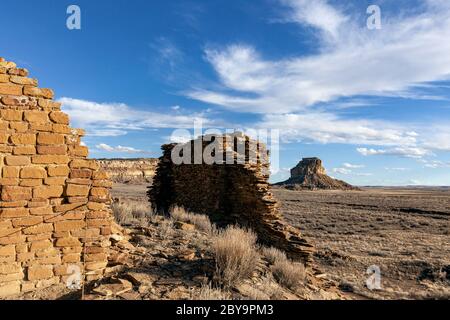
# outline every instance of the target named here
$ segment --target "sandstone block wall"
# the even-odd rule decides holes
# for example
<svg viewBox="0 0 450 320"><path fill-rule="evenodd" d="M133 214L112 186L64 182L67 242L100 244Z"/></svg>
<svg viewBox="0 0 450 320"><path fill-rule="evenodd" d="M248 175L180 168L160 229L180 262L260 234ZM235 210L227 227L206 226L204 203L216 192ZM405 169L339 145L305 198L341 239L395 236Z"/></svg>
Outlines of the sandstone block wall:
<svg viewBox="0 0 450 320"><path fill-rule="evenodd" d="M238 224L249 227L256 231L260 241L270 246L274 246L286 251L290 257L299 260L309 263L311 258L312 247L301 235L299 231L285 223L278 209L278 205L269 189L269 168L268 153L264 145L256 142L241 134L236 134L232 136L219 136L214 139L219 144L213 154L223 154L223 159L230 157L234 159L234 163L194 164L194 154L191 164L174 164L172 157L172 152L178 145L170 144L162 146L163 155L160 159L153 184L149 189L148 195L154 207L159 211L166 213L173 206L179 206L196 213L209 215L212 221L219 225ZM201 141L202 152L212 144L208 142ZM237 152L239 144L245 145L244 152ZM190 141L191 151L197 141ZM240 158L245 159L244 163L237 163ZM251 163L251 154L257 161Z"/></svg>
<svg viewBox="0 0 450 320"><path fill-rule="evenodd" d="M83 130L70 128L68 116L60 110L60 104L53 100L53 90L38 88L37 79L28 78L28 71L0 58L0 257L0 297L26 292L66 281L74 266L78 266L88 280L100 278L107 263L107 250L112 216L109 207L109 190L111 183L105 173L99 170L99 166L95 161L87 159L88 149L80 144L80 139L84 134Z"/></svg>

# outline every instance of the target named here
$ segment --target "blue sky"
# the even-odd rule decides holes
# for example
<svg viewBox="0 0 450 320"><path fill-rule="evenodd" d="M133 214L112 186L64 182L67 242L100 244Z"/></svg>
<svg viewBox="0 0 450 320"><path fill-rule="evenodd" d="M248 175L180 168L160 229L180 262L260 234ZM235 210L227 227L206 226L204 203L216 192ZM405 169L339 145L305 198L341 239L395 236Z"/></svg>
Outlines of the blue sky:
<svg viewBox="0 0 450 320"><path fill-rule="evenodd" d="M23 0L2 3L1 33L0 55L30 70L31 76L39 79L40 86L54 89L66 112L70 113L73 126L88 129L84 141L90 148L92 157L159 157L161 144L169 141L174 129L192 129L194 119L202 120L204 128L280 130L280 172L272 176L271 181L283 180L302 157L317 156L322 158L330 175L360 185L450 185L450 2L443 0L326 1L286 0L209 1L79 0L43 0L39 2ZM67 7L76 3L81 9L81 30L66 29ZM367 29L367 7L374 4L381 8L381 30Z"/></svg>

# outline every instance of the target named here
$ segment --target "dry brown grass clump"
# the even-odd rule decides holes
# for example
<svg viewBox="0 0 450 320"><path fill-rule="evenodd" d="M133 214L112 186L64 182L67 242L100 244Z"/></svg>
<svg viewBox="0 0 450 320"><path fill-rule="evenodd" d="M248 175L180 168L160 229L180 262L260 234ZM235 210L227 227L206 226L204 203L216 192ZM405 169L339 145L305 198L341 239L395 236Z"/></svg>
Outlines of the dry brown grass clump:
<svg viewBox="0 0 450 320"><path fill-rule="evenodd" d="M267 248L268 247L263 247L262 249L262 253L263 255L270 265L274 265L277 262L282 261L286 261L287 259L286 254L282 251L278 249L273 247Z"/></svg>
<svg viewBox="0 0 450 320"><path fill-rule="evenodd" d="M260 256L256 244L257 237L252 231L244 230L234 226L230 226L216 235L213 240L213 252L215 256L216 264L216 278L224 287L231 287L251 277L260 259Z"/></svg>
<svg viewBox="0 0 450 320"><path fill-rule="evenodd" d="M191 213L180 207L173 207L170 212L170 215L174 220L187 223L192 224L196 226L198 230L211 234L215 233L216 229L214 225L210 221L209 216Z"/></svg>
<svg viewBox="0 0 450 320"><path fill-rule="evenodd" d="M199 295L195 297L192 298L195 300L207 300L211 301L216 300L231 300L231 294L227 291L224 290L220 288L215 288L210 284L206 285L204 285L201 287Z"/></svg>
<svg viewBox="0 0 450 320"><path fill-rule="evenodd" d="M136 222L140 222L147 221L153 214L152 208L149 204L144 202L139 202L129 201L127 202L116 202L112 203L111 207L116 221L121 225L128 224Z"/></svg>
<svg viewBox="0 0 450 320"><path fill-rule="evenodd" d="M277 260L271 269L274 276L280 285L295 291L305 282L306 276L306 271L304 265L299 263L295 263L288 260Z"/></svg>

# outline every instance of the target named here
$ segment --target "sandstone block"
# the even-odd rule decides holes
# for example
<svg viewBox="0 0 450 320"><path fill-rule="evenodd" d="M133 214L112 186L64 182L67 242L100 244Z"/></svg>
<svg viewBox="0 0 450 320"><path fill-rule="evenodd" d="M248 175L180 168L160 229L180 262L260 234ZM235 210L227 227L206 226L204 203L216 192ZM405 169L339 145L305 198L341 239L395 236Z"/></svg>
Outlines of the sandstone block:
<svg viewBox="0 0 450 320"><path fill-rule="evenodd" d="M54 275L52 267L46 266L37 266L33 267L29 267L27 271L27 277L29 281L48 279L52 278Z"/></svg>
<svg viewBox="0 0 450 320"><path fill-rule="evenodd" d="M21 290L21 288L20 281L14 281L10 282L0 283L0 298L4 298L20 294Z"/></svg>
<svg viewBox="0 0 450 320"><path fill-rule="evenodd" d="M67 164L69 161L69 157L64 155L34 155L31 160L33 164Z"/></svg>
<svg viewBox="0 0 450 320"><path fill-rule="evenodd" d="M46 178L47 173L45 169L42 167L25 167L21 169L20 173L20 177L22 178L29 179L33 179Z"/></svg>
<svg viewBox="0 0 450 320"><path fill-rule="evenodd" d="M67 188L65 194L68 196L88 196L90 190L90 186L83 185L69 184L68 183Z"/></svg>
<svg viewBox="0 0 450 320"><path fill-rule="evenodd" d="M10 138L11 142L15 145L35 145L36 143L36 135L32 134L26 134L22 133L20 134L16 134L11 136Z"/></svg>
<svg viewBox="0 0 450 320"><path fill-rule="evenodd" d="M60 124L53 124L52 127L52 131L55 133L66 134L70 134L71 132L71 130L69 126L68 125Z"/></svg>
<svg viewBox="0 0 450 320"><path fill-rule="evenodd" d="M58 111L54 111L49 114L50 119L54 122L59 124L63 124L68 125L69 123L69 119L68 115L63 112Z"/></svg>
<svg viewBox="0 0 450 320"><path fill-rule="evenodd" d="M32 197L32 193L31 188L14 186L3 186L1 190L1 199L4 201L11 201L26 200L30 200Z"/></svg>
<svg viewBox="0 0 450 320"><path fill-rule="evenodd" d="M25 146L17 146L13 148L13 154L16 155L32 155L36 154L36 150L35 146L29 145Z"/></svg>
<svg viewBox="0 0 450 320"><path fill-rule="evenodd" d="M19 264L17 263L13 263L9 264L0 264L0 274L4 275L7 274L11 274L20 273L22 270Z"/></svg>
<svg viewBox="0 0 450 320"><path fill-rule="evenodd" d="M36 187L42 185L42 179L20 179L20 181L19 185L25 187Z"/></svg>
<svg viewBox="0 0 450 320"><path fill-rule="evenodd" d="M45 98L49 99L53 99L54 95L53 91L50 89L42 88L38 88L30 86L24 86L23 89L23 94L29 96L33 96Z"/></svg>
<svg viewBox="0 0 450 320"><path fill-rule="evenodd" d="M88 169L97 170L99 169L99 167L98 163L94 160L75 159L69 163L70 168L78 169L82 169L84 168Z"/></svg>
<svg viewBox="0 0 450 320"><path fill-rule="evenodd" d="M66 181L66 178L64 177L47 177L49 178L45 178L44 183L46 185L61 185L61 186L65 185Z"/></svg>
<svg viewBox="0 0 450 320"><path fill-rule="evenodd" d="M0 83L0 94L9 95L22 95L22 89L23 87L19 85L11 84Z"/></svg>
<svg viewBox="0 0 450 320"><path fill-rule="evenodd" d="M10 82L21 85L24 85L37 86L38 83L36 79L26 78L28 77L15 76L11 76L10 78Z"/></svg>
<svg viewBox="0 0 450 320"><path fill-rule="evenodd" d="M74 169L70 170L70 178L83 178L90 179L92 175L92 170L88 169Z"/></svg>
<svg viewBox="0 0 450 320"><path fill-rule="evenodd" d="M10 166L22 166L30 164L30 160L29 157L23 156L6 156L5 159L5 163Z"/></svg>
<svg viewBox="0 0 450 320"><path fill-rule="evenodd" d="M29 124L25 122L21 122L11 121L9 124L10 129L15 131L17 133L25 133L28 131L29 125Z"/></svg>
<svg viewBox="0 0 450 320"><path fill-rule="evenodd" d="M51 241L49 240L44 240L42 241L36 241L32 243L30 248L30 252L34 252L40 250L45 250L51 248L53 248L53 245Z"/></svg>
<svg viewBox="0 0 450 320"><path fill-rule="evenodd" d="M9 136L8 134L4 133L0 133L0 144L6 144L8 142Z"/></svg>
<svg viewBox="0 0 450 320"><path fill-rule="evenodd" d="M2 170L2 177L5 178L18 178L19 176L20 167L10 166L4 166Z"/></svg>
<svg viewBox="0 0 450 320"><path fill-rule="evenodd" d="M0 111L1 119L9 121L22 121L23 112L18 110L3 109L1 110Z"/></svg>
<svg viewBox="0 0 450 320"><path fill-rule="evenodd" d="M14 245L10 245L6 246L0 247L0 256L11 256L16 254L16 250Z"/></svg>
<svg viewBox="0 0 450 320"><path fill-rule="evenodd" d="M65 238L59 238L56 242L56 247L76 247L81 246L81 242L76 238L71 237L67 237Z"/></svg>
<svg viewBox="0 0 450 320"><path fill-rule="evenodd" d="M54 145L44 146L40 145L38 146L37 147L37 152L38 154L49 155L65 155L67 152L67 147L64 145Z"/></svg>
<svg viewBox="0 0 450 320"><path fill-rule="evenodd" d="M34 215L43 216L50 215L54 214L53 209L52 207L48 206L49 207L45 207L31 208L29 209L30 215Z"/></svg>
<svg viewBox="0 0 450 320"><path fill-rule="evenodd" d="M48 176L51 177L59 176L62 177L66 177L70 174L69 173L70 170L68 166L49 166L47 170L48 172Z"/></svg>
<svg viewBox="0 0 450 320"><path fill-rule="evenodd" d="M24 119L29 122L32 123L45 123L49 121L48 117L48 113L43 111L25 111L24 114Z"/></svg>
<svg viewBox="0 0 450 320"><path fill-rule="evenodd" d="M30 130L33 130L46 132L50 132L54 129L53 128L51 124L51 123L30 123Z"/></svg>
<svg viewBox="0 0 450 320"><path fill-rule="evenodd" d="M0 71L0 83L8 83L9 81L10 76L6 74L2 74Z"/></svg>
<svg viewBox="0 0 450 320"><path fill-rule="evenodd" d="M51 232L53 231L53 224L45 224L45 223L39 225L25 228L22 230L25 235L30 235L41 234Z"/></svg>
<svg viewBox="0 0 450 320"><path fill-rule="evenodd" d="M55 185L53 186L41 186L33 189L33 197L36 198L48 199L49 198L57 198L62 196L63 192L63 188L64 187Z"/></svg>
<svg viewBox="0 0 450 320"><path fill-rule="evenodd" d="M14 227L18 227L31 226L36 225L42 222L43 222L43 218L39 216L32 216L28 217L15 219L12 221Z"/></svg>
<svg viewBox="0 0 450 320"><path fill-rule="evenodd" d="M93 187L92 189L91 187L90 195L95 197L102 198L108 198L109 196L109 191L107 188L97 187Z"/></svg>
<svg viewBox="0 0 450 320"><path fill-rule="evenodd" d="M60 231L71 231L80 229L84 228L86 222L82 221L72 220L74 221L63 221L57 222L54 224L55 228L55 231L59 232Z"/></svg>
<svg viewBox="0 0 450 320"><path fill-rule="evenodd" d="M51 133L39 132L37 136L37 143L41 145L63 145L65 140L64 139L64 135L60 134Z"/></svg>

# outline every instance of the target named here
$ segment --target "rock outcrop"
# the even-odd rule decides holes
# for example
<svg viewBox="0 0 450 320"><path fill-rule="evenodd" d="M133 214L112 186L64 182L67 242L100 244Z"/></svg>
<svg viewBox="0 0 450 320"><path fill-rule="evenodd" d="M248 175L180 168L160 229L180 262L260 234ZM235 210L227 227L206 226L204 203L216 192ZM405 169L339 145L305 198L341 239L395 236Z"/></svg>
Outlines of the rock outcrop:
<svg viewBox="0 0 450 320"><path fill-rule="evenodd" d="M322 161L318 158L303 158L297 166L291 170L291 177L286 181L273 185L279 187L296 190L307 189L313 190L317 189L340 190L356 190L359 189L343 181L331 178L326 173L326 171L322 164Z"/></svg>
<svg viewBox="0 0 450 320"><path fill-rule="evenodd" d="M154 207L159 211L166 212L173 206L179 206L193 212L210 216L211 220L219 225L233 224L237 223L254 229L262 243L279 248L287 252L291 258L309 262L312 247L302 236L299 231L285 223L278 209L278 204L269 190L268 178L269 174L268 153L265 146L239 133L232 135L209 137L203 137L184 144L169 144L162 147L163 155L160 159L153 185L149 190L148 195ZM175 164L173 157L182 153L187 162ZM219 160L212 163L207 163L202 155L212 155ZM189 155L185 154L197 148L201 149ZM210 148L215 143L215 149Z"/></svg>
<svg viewBox="0 0 450 320"><path fill-rule="evenodd" d="M145 183L151 183L155 174L157 165L158 163L158 159L147 158L149 159L99 159L97 160L103 170L106 171L113 182L122 183L138 184Z"/></svg>
<svg viewBox="0 0 450 320"><path fill-rule="evenodd" d="M70 276L74 276L74 280L85 275L86 280L93 280L101 277L107 264L107 250L111 228L112 215L109 205L109 189L112 184L95 160L87 160L88 148L80 144L80 139L85 133L80 129L72 129L69 125L69 117L60 110L61 105L53 100L53 90L38 88L36 79L28 78L28 70L15 67L15 63L0 59L0 265L0 297L27 292L60 283L66 283Z"/></svg>

